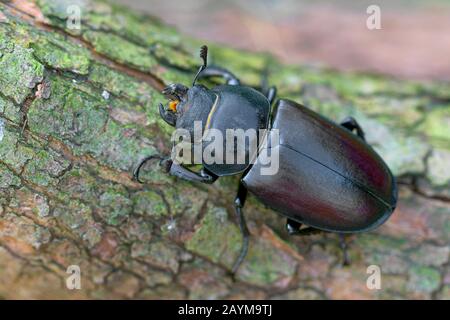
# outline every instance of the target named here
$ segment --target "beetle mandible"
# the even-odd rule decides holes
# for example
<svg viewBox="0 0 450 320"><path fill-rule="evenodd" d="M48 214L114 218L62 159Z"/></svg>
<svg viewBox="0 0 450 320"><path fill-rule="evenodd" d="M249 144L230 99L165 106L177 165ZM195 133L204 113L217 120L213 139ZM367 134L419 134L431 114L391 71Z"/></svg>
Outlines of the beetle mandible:
<svg viewBox="0 0 450 320"><path fill-rule="evenodd" d="M199 53L203 63L196 74L191 89L179 83L169 85L162 92L169 101L167 106L159 105L160 116L171 126L192 131L195 121L201 121L203 130L214 128L223 132L227 129L267 129L267 136L278 129L279 143L271 146L263 139L258 140L258 147L277 149L279 156L279 171L273 175L260 175L261 164L258 160L259 152L254 162L247 158L244 164L204 164L199 172L194 171L170 157L163 158L158 155L152 155L142 160L134 172L134 177L138 182L140 169L147 161L157 158L166 173L186 180L211 184L221 176L241 174L234 206L243 238L242 249L232 269L235 274L246 255L250 236L242 210L249 191L263 203L287 218L286 228L289 235L307 235L325 231L337 233L341 236L341 246L344 252L344 264L348 263L344 235L372 230L385 222L396 208L397 190L395 179L385 162L365 141L364 132L355 119L350 117L337 124L307 108L290 100L280 99L275 102L276 88L272 86L262 93L253 88L241 85L239 79L226 69L207 65L207 47L203 45ZM196 83L199 78L222 77L226 83L209 89Z"/></svg>

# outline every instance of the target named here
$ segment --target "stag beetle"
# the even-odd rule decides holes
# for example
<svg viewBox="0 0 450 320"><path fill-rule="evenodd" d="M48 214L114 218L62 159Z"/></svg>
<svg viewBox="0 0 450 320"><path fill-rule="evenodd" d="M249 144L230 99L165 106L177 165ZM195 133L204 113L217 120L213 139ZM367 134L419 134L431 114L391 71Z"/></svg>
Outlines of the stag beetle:
<svg viewBox="0 0 450 320"><path fill-rule="evenodd" d="M257 129L267 129L269 136L278 129L279 141L278 145L269 145L265 139L259 140L259 147L279 151L279 171L273 175L262 175L257 154L255 162L246 161L242 164L203 164L201 171L194 171L168 157L164 158L158 155L152 155L142 160L134 172L134 177L139 183L139 171L147 161L157 158L164 171L171 175L194 182L213 183L218 177L241 174L234 206L243 237L242 249L233 267L234 274L246 256L249 242L249 233L242 209L249 191L264 204L287 218L286 228L289 235L306 235L322 232L339 233L344 254L344 264L348 261L344 236L346 234L370 231L384 223L394 211L397 200L397 189L395 179L385 162L365 141L364 132L355 119L349 116L338 125L304 106L290 100L279 99L271 111L276 94L276 87L267 88L264 94L252 88L242 85L235 75L223 68L207 66L207 47L203 46L199 52L203 63L196 74L191 89L179 83L169 85L162 92L169 101L167 106L159 105L160 116L171 126L192 131L194 121L202 121L203 129L215 128L223 131L228 128ZM226 83L209 89L196 83L199 78L222 77Z"/></svg>

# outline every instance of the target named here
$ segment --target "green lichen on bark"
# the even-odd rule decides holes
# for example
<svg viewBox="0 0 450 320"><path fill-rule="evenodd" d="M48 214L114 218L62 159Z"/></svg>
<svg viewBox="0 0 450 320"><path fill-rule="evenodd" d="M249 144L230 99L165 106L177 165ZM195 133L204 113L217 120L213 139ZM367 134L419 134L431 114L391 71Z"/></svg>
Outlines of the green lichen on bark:
<svg viewBox="0 0 450 320"><path fill-rule="evenodd" d="M244 52L210 43L210 63L225 66L240 77L245 84L258 87L263 73L267 70L270 83L279 86L279 96L294 99L337 121L349 115L356 117L366 131L367 139L388 163L402 184L398 209L392 218L376 232L352 238L349 252L354 264L344 268L339 265L340 254L337 237L329 234L289 240L283 231L283 219L250 197L245 209L252 235L249 254L234 281L228 274L242 242L231 204L235 194L236 178L226 178L211 186L196 185L168 177L153 164L144 171L145 186L132 181L131 173L141 158L153 153L168 154L171 129L159 118L157 104L164 99L159 92L164 85L175 81L190 84L198 66L198 49L201 43L154 19L105 1L38 0L34 6L15 7L14 3L1 3L0 42L0 296L15 298L51 297L56 298L308 298L440 298L448 295L450 172L447 167L450 156L449 126L450 92L446 83L419 83L371 75L336 72L328 69L283 65L269 55ZM371 291L365 287L365 268L371 264L380 264L385 272L385 290ZM79 264L83 273L83 290L70 292L64 287L67 265ZM77 4L82 12L81 29L71 29L67 23L68 6Z"/></svg>
<svg viewBox="0 0 450 320"><path fill-rule="evenodd" d="M2 88L2 92L6 98L11 98L15 103L19 104L23 103L26 98L37 84L42 81L43 77L44 67L33 58L33 49L14 44L8 41L6 36L2 40L2 52L1 56L0 67L3 70L0 84Z"/></svg>

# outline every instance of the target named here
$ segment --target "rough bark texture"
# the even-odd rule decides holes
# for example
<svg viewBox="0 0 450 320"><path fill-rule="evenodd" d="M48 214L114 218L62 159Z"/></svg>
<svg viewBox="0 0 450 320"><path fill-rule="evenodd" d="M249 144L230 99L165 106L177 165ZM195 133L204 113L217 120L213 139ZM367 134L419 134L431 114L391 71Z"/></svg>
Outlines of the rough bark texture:
<svg viewBox="0 0 450 320"><path fill-rule="evenodd" d="M450 298L450 190L450 125L450 93L448 84L407 82L371 75L338 73L320 68L282 65L269 56L238 51L210 44L210 61L228 67L247 84L258 86L264 68L269 68L269 82L278 85L280 95L303 103L336 121L352 114L366 130L368 140L385 159L401 182L398 208L390 220L375 232L350 238L351 267L342 267L337 235L317 235L306 238L289 238L284 231L284 219L250 197L246 209L252 236L249 254L234 282L228 273L241 245L241 237L234 219L231 203L235 194L237 177L222 179L212 186L196 185L167 177L155 168L146 168L145 186L132 182L130 173L141 158L152 153L167 154L171 129L160 120L156 105L163 99L159 92L163 85L176 81L189 84L198 64L199 41L187 37L155 20L102 1L75 0L82 8L81 30L67 29L67 7L75 1L5 1L0 6L0 297L7 298L320 298ZM366 289L366 267L374 263L382 268L382 290ZM80 265L82 274L82 290L67 290L65 283L68 265Z"/></svg>

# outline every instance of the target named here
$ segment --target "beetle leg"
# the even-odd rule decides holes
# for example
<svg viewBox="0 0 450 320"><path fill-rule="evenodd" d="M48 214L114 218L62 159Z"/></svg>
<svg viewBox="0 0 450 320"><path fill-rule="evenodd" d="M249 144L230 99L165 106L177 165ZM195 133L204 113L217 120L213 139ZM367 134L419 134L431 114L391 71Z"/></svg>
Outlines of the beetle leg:
<svg viewBox="0 0 450 320"><path fill-rule="evenodd" d="M143 183L139 178L140 171L143 166L149 161L153 159L158 159L160 160L160 164L164 169L164 171L168 172L167 167L169 163L170 166L171 161L170 157L167 157L165 158L159 155L152 155L143 159L135 170L134 169L133 176L134 180L135 180L140 183Z"/></svg>
<svg viewBox="0 0 450 320"><path fill-rule="evenodd" d="M248 191L242 183L239 183L238 191L234 202L235 212L239 221L239 224L243 239L243 242L240 254L233 266L232 271L233 275L236 273L246 256L248 251L250 233L249 232L242 209L244 206Z"/></svg>
<svg viewBox="0 0 450 320"><path fill-rule="evenodd" d="M218 177L204 168L198 173L191 170L181 165L177 164L172 164L169 170L169 174L177 177L182 179L194 182L201 182L203 183L210 184L216 181Z"/></svg>
<svg viewBox="0 0 450 320"><path fill-rule="evenodd" d="M273 86L269 88L266 94L266 96L269 101L270 105L272 105L276 97L277 92L277 88L274 86Z"/></svg>
<svg viewBox="0 0 450 320"><path fill-rule="evenodd" d="M352 117L348 117L344 119L340 124L341 125L350 131L356 130L357 135L363 140L365 141L365 135L363 130L356 120Z"/></svg>
<svg viewBox="0 0 450 320"><path fill-rule="evenodd" d="M269 102L270 106L272 106L272 105L275 100L277 92L277 88L274 86L270 86L269 88L268 82L268 78L269 72L268 65L266 65L266 67L263 71L262 79L261 84L261 89L260 91L265 95Z"/></svg>
<svg viewBox="0 0 450 320"><path fill-rule="evenodd" d="M289 235L294 235L299 231L302 224L296 221L289 219L287 219L286 224L286 229Z"/></svg>
<svg viewBox="0 0 450 320"><path fill-rule="evenodd" d="M286 225L286 229L289 235L296 235L300 236L307 235L311 235L323 232L325 231L321 230L312 227L308 227L301 229L299 228L303 225L302 224L298 222L291 219L287 219Z"/></svg>
<svg viewBox="0 0 450 320"><path fill-rule="evenodd" d="M198 77L198 79L205 78L218 77L222 77L226 82L226 84L231 85L240 85L240 81L239 80L234 74L227 70L226 69L214 66L209 66L201 72Z"/></svg>
<svg viewBox="0 0 450 320"><path fill-rule="evenodd" d="M290 235L301 236L305 236L317 234L324 232L323 230L318 229L311 227L307 227L299 230L297 230L291 233L288 234Z"/></svg>
<svg viewBox="0 0 450 320"><path fill-rule="evenodd" d="M340 245L343 255L343 265L346 266L350 265L350 261L348 255L348 246L346 242L345 234L341 234L343 233L339 234L339 239Z"/></svg>
<svg viewBox="0 0 450 320"><path fill-rule="evenodd" d="M182 179L195 182L200 182L210 184L216 181L218 177L212 173L205 169L203 169L198 173L191 170L183 166L178 164L174 164L170 157L163 158L159 155L152 155L143 159L133 173L133 179L139 182L143 183L139 178L140 171L143 166L149 161L153 159L160 159L160 165L164 172Z"/></svg>
<svg viewBox="0 0 450 320"><path fill-rule="evenodd" d="M287 219L286 228L288 232L289 235L298 235L298 236L318 234L319 233L324 232L324 231L311 227L303 228L305 229L300 229L300 228L302 224L296 221L289 219ZM343 265L346 266L350 264L350 261L348 255L348 246L346 242L345 234L340 233L339 235L339 239L340 247L342 251L343 255Z"/></svg>

